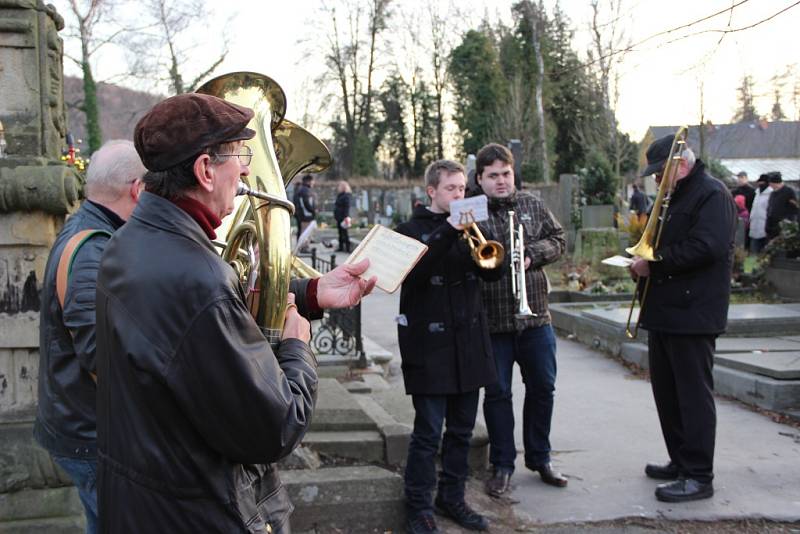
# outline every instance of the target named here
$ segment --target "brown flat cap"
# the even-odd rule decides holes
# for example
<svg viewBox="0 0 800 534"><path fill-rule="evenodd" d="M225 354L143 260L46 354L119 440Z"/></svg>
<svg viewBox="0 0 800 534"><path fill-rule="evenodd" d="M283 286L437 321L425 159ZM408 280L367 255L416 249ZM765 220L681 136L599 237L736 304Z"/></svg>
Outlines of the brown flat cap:
<svg viewBox="0 0 800 534"><path fill-rule="evenodd" d="M145 167L151 171L164 171L202 152L205 148L222 143L253 138L256 134L253 130L245 127L255 114L251 109L234 104L213 96L194 93L186 93L169 98L157 104L137 123L134 133L134 141L135 147Z"/></svg>

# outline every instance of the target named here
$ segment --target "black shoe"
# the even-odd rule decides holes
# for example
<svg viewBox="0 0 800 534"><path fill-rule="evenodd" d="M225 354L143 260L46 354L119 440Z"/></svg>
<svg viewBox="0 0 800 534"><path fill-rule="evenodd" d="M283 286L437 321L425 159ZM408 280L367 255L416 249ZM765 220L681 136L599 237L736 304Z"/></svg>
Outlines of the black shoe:
<svg viewBox="0 0 800 534"><path fill-rule="evenodd" d="M664 465L654 464L647 464L645 470L646 476L653 479L664 480L676 480L679 476L679 470L677 465L670 461L669 463Z"/></svg>
<svg viewBox="0 0 800 534"><path fill-rule="evenodd" d="M440 534L441 532L438 528L432 514L428 513L421 513L416 515L408 517L406 526L408 534Z"/></svg>
<svg viewBox="0 0 800 534"><path fill-rule="evenodd" d="M493 497L499 497L506 493L510 488L510 480L512 472L506 470L495 468L492 477L486 482L485 487L487 494Z"/></svg>
<svg viewBox="0 0 800 534"><path fill-rule="evenodd" d="M667 502L686 502L704 499L712 497L714 493L713 485L711 482L705 483L689 478L681 478L673 482L661 484L656 488L655 493L656 498L660 501Z"/></svg>
<svg viewBox="0 0 800 534"><path fill-rule="evenodd" d="M543 482L556 487L566 487L569 481L560 473L553 470L551 463L535 466L526 464L527 468L535 472L538 472Z"/></svg>
<svg viewBox="0 0 800 534"><path fill-rule="evenodd" d="M435 502L436 511L441 514L451 519L461 526L469 530L483 531L488 529L489 525L488 521L483 515L479 514L473 510L463 501L455 503L447 503L437 498Z"/></svg>

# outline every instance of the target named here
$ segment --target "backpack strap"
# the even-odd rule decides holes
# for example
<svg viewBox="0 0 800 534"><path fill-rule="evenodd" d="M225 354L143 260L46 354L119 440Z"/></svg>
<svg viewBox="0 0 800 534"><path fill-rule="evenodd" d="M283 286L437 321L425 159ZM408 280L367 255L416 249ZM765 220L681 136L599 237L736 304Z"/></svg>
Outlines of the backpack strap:
<svg viewBox="0 0 800 534"><path fill-rule="evenodd" d="M62 310L64 306L68 281L72 266L75 256L82 245L91 238L96 235L104 235L110 238L112 234L108 230L92 229L87 229L77 233L68 240L62 252L60 257L56 274L56 289L58 300Z"/></svg>

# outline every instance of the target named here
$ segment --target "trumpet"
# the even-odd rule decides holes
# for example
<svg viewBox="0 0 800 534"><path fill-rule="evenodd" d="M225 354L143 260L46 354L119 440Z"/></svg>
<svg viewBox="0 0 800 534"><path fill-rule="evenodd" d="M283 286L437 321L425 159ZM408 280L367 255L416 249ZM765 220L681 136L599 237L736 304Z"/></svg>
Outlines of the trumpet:
<svg viewBox="0 0 800 534"><path fill-rule="evenodd" d="M463 231L463 236L470 248L472 258L479 267L485 269L493 269L502 264L505 256L505 251L503 247L499 242L492 240L486 240L479 228L473 219L468 219L474 222L468 222Z"/></svg>
<svg viewBox="0 0 800 534"><path fill-rule="evenodd" d="M524 229L521 222L516 229L514 223L515 211L508 211L510 235L510 247L512 255L512 259L510 263L511 273L512 292L518 304L517 312L515 314L516 318L521 319L538 316L538 314L532 312L527 299L527 288L525 272L524 255Z"/></svg>

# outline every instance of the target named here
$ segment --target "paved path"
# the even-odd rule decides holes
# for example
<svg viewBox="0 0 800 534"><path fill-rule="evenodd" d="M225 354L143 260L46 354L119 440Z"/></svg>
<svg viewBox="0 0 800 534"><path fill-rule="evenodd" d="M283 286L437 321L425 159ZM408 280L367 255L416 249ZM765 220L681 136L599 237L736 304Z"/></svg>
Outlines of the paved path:
<svg viewBox="0 0 800 534"><path fill-rule="evenodd" d="M558 339L558 375L555 410L551 438L554 464L571 479L567 489L547 487L523 467L521 428L515 429L519 453L514 483L515 511L521 518L544 524L580 521L596 521L636 516L652 518L714 520L728 518L765 518L788 521L800 520L800 430L779 424L732 401L717 399L718 418L715 486L717 495L710 500L678 505L660 504L652 495L657 483L643 476L644 465L649 461L663 461L666 457L649 382L632 375L620 364L575 342ZM397 313L399 293L391 296L379 291L363 301L363 333L397 355L396 329L393 319ZM519 374L515 372L514 387L516 418L521 421L523 386Z"/></svg>

